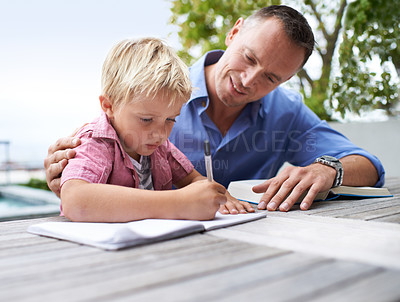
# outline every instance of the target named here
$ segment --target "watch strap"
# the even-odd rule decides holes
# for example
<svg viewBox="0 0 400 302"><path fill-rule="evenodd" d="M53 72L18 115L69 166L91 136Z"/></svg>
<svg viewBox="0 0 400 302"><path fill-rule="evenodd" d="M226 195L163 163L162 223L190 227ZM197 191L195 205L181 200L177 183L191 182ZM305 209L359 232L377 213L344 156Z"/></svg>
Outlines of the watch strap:
<svg viewBox="0 0 400 302"><path fill-rule="evenodd" d="M313 162L318 163L319 163L335 168L336 172L336 174L334 182L332 186L333 187L337 187L341 185L343 181L343 167L341 163L337 158L330 156L322 156L318 158Z"/></svg>

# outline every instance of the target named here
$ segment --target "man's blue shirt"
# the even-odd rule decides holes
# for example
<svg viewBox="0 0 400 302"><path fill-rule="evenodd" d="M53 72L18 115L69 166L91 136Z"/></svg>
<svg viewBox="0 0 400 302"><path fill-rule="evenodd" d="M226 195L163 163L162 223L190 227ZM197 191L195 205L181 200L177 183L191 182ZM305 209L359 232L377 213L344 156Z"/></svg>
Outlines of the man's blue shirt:
<svg viewBox="0 0 400 302"><path fill-rule="evenodd" d="M365 156L374 164L378 172L379 178L376 186L382 186L384 182L384 168L377 158L352 143L344 136L330 127L325 121L321 121L303 102L300 94L278 87L260 100L247 104L224 137L205 112L209 104L204 71L204 66L216 63L222 55L224 51L213 51L208 53L191 67L190 72L192 83L194 89L190 100L183 108L169 138L192 162L196 170L205 176L204 153L203 144L205 139L209 139L212 153L214 179L226 187L230 181L246 179L261 179L274 177L284 163L288 162L296 166L305 166L311 164L318 156L329 155L339 158L353 154Z"/></svg>

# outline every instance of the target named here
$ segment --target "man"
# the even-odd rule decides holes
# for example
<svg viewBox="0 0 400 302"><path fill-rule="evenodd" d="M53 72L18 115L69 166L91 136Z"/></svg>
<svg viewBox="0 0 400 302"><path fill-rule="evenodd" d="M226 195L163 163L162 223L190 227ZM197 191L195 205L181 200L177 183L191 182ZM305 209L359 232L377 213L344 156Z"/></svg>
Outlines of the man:
<svg viewBox="0 0 400 302"><path fill-rule="evenodd" d="M197 170L204 175L203 141L209 138L213 157L215 180L227 186L231 180L269 178L262 184L253 188L256 193L265 192L257 208L262 209L288 211L304 192L308 191L300 206L304 211L310 207L317 193L341 184L352 186L382 186L384 182L384 170L378 159L349 141L322 121L303 104L300 95L278 87L297 73L307 61L314 46L314 36L306 20L301 14L287 6L271 6L262 9L246 19L239 18L226 37L227 50L209 52L191 68L191 80L195 88L191 98L183 108L169 139L192 161ZM74 150L62 150L73 147L72 138L64 138L49 148L49 154L45 161L48 184L53 191L58 192L58 176L69 158L74 157ZM219 211L233 213L249 211L249 204L228 202ZM285 169L277 175L278 170L286 161L294 165Z"/></svg>

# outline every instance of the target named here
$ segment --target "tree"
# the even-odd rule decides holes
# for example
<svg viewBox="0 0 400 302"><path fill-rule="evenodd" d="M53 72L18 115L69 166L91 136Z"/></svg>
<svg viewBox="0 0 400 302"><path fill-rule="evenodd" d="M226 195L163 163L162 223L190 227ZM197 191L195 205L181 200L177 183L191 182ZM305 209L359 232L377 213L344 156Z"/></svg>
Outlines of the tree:
<svg viewBox="0 0 400 302"><path fill-rule="evenodd" d="M330 2L309 0L301 1L299 0L295 2L305 2L300 6L300 10L306 15L313 18L318 27L314 31L316 39L316 51L322 61L321 72L319 78L314 79L308 74L306 67L299 71L297 75L298 76L301 88L306 104L322 119L331 120L332 111L325 105L329 95L330 80L331 78L334 56L336 47L342 25L342 21L347 4L347 0L336 0ZM307 86L311 92L306 92Z"/></svg>
<svg viewBox="0 0 400 302"><path fill-rule="evenodd" d="M400 44L399 40L400 34L400 0L359 0L351 3L348 7L344 24L343 39L339 49L340 74L332 85L332 93L330 99L331 106L344 116L347 111L358 112L377 108L386 110L387 114L392 114L393 107L399 101L399 95L400 61ZM370 63L374 56L379 57L382 70L380 74L371 71ZM397 79L393 77L389 69L390 65L394 66L397 72Z"/></svg>
<svg viewBox="0 0 400 302"><path fill-rule="evenodd" d="M355 99L365 103L367 98L354 95L363 91L376 93L370 95L370 101L358 108L381 108L383 104L389 109L395 102L396 97L395 88L390 73L386 72L381 75L384 79L378 91L374 90L373 83L367 69L364 74L357 74L357 70L363 70L366 60L352 60L353 46L340 47L343 57L340 62L342 78L337 78L334 83L332 72L336 58L335 53L338 46L346 10L348 4L346 0L321 1L313 0L293 0L293 5L315 23L314 32L317 42L316 51L322 62L321 71L318 77L311 77L307 69L308 65L297 73L299 89L303 94L305 102L321 119L331 120L332 110L340 111L343 115L347 110L354 110L358 112ZM180 30L178 34L183 48L178 53L189 65L202 54L211 49L225 49L225 35L239 17L245 17L264 6L275 4L280 4L280 1L261 1L245 0L247 1L221 0L208 1L202 0L173 0L171 9L172 15L170 22L179 26ZM367 14L367 9L374 10L376 5L385 6L385 9L381 8L382 13L390 10L391 5L399 0L358 0L351 4L346 16L346 20L352 20L351 12L357 13L357 2L367 2L371 4L363 7ZM392 30L393 22L386 18L387 22L376 25L372 23L372 28L384 26L388 31L377 31L375 38L381 34L398 36L398 31ZM366 30L361 25L359 31L354 31L351 42L363 49L366 45L356 43ZM374 43L374 53L384 56L387 45ZM347 43L346 34L352 31L352 27L357 25L348 21L346 25L345 38L343 43ZM356 89L345 91L343 83L351 84ZM350 99L346 94L352 91ZM363 65L363 67L354 68L359 64ZM397 45L394 52L398 52ZM375 18L380 18L378 13Z"/></svg>
<svg viewBox="0 0 400 302"><path fill-rule="evenodd" d="M217 0L213 1L197 0L173 0L171 9L172 15L170 23L178 25L180 29L178 33L183 49L179 50L178 53L185 62L190 65L197 60L199 56L210 50L217 49L225 49L225 39L226 35L239 17L247 17L254 11L260 9L265 6L276 4L280 4L280 0L269 0L265 1L249 0L244 1L228 0Z"/></svg>

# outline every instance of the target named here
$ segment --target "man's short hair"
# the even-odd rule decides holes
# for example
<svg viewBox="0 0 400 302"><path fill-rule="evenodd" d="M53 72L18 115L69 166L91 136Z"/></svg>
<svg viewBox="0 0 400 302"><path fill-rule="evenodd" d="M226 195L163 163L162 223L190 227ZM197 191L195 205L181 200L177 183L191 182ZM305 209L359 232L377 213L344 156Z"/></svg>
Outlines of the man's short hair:
<svg viewBox="0 0 400 302"><path fill-rule="evenodd" d="M284 30L287 35L292 42L301 47L305 48L305 57L302 65L303 67L312 53L315 45L315 41L314 36L312 30L305 17L301 13L294 9L290 7L283 5L274 5L266 7L259 10L250 16L246 19L244 25L246 26L255 24L255 23L272 17L276 17L282 22Z"/></svg>
<svg viewBox="0 0 400 302"><path fill-rule="evenodd" d="M124 40L115 45L109 52L103 65L102 74L102 95L107 97L114 105L118 106L130 101L135 97L146 96L155 96L161 92L165 93L170 103L171 104L177 101L183 103L189 99L192 90L188 68L171 47L168 46L159 39L155 38L141 38Z"/></svg>

